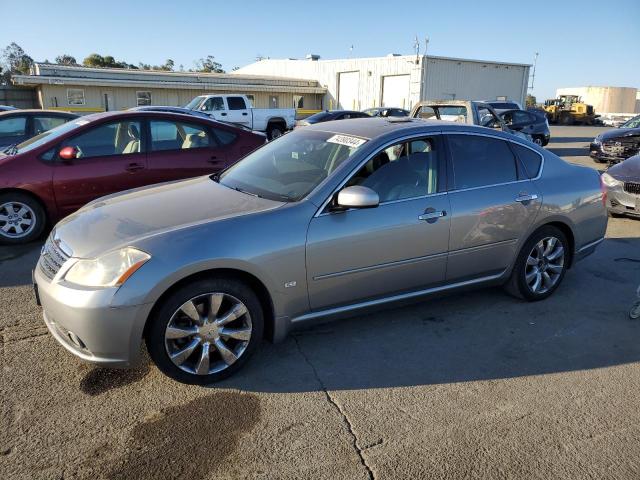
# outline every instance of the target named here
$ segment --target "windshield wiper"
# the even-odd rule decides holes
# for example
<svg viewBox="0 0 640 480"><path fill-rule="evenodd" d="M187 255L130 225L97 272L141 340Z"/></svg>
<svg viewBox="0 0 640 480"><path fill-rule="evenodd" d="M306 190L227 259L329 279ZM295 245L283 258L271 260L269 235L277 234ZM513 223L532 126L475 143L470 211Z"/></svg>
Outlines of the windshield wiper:
<svg viewBox="0 0 640 480"><path fill-rule="evenodd" d="M19 144L15 143L5 149L3 152L4 153L8 155L13 155L17 154L18 150L17 145Z"/></svg>
<svg viewBox="0 0 640 480"><path fill-rule="evenodd" d="M259 195L255 193L244 190L238 187L231 187L235 190L242 193L256 197L260 198L264 198Z"/></svg>

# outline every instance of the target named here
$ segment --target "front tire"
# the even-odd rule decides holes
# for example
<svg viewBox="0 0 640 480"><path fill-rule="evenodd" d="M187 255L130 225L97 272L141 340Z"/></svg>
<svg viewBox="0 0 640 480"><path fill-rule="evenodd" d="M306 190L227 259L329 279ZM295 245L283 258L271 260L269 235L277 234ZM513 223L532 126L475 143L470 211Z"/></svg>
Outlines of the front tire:
<svg viewBox="0 0 640 480"><path fill-rule="evenodd" d="M203 385L210 384L228 377L240 369L262 341L264 326L263 313L259 299L252 289L239 280L227 278L211 278L192 282L176 290L162 303L150 322L145 338L150 357L159 369L169 377L182 383Z"/></svg>
<svg viewBox="0 0 640 480"><path fill-rule="evenodd" d="M525 243L518 256L510 278L505 287L509 294L530 301L538 301L549 297L558 287L562 281L566 272L570 255L569 244L563 232L552 226L545 226L534 232Z"/></svg>
<svg viewBox="0 0 640 480"><path fill-rule="evenodd" d="M44 209L39 202L30 196L19 192L11 192L0 195L0 244L6 244L11 245L28 243L40 237L46 225L46 215Z"/></svg>

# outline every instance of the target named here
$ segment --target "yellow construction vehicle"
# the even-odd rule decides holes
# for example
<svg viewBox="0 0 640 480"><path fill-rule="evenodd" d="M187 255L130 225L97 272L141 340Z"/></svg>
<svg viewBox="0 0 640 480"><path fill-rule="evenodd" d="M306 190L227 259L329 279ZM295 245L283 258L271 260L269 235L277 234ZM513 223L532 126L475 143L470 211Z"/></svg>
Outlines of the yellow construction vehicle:
<svg viewBox="0 0 640 480"><path fill-rule="evenodd" d="M557 98L546 100L544 107L549 123L557 123L562 125L583 124L592 125L596 117L593 106L583 103L580 96L576 95L562 95Z"/></svg>

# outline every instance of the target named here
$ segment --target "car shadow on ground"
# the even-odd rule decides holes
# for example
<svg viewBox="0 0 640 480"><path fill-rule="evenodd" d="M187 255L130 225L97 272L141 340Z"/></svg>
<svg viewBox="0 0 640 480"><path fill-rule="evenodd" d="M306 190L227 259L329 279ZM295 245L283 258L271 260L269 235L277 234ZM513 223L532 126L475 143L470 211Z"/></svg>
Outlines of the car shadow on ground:
<svg viewBox="0 0 640 480"><path fill-rule="evenodd" d="M0 246L0 288L5 287L9 287L32 284L31 273L32 269L36 267L43 241L30 243L25 245Z"/></svg>
<svg viewBox="0 0 640 480"><path fill-rule="evenodd" d="M593 141L594 137L552 137L551 142L552 143L589 143Z"/></svg>
<svg viewBox="0 0 640 480"><path fill-rule="evenodd" d="M547 147L548 150L557 155L561 157L569 157L588 156L589 152L587 147L558 147L560 148L552 147Z"/></svg>
<svg viewBox="0 0 640 480"><path fill-rule="evenodd" d="M262 348L236 376L211 387L218 388L236 388L249 391L286 392L312 391L321 389L346 390L441 384L511 378L608 367L640 361L640 321L629 320L628 313L640 280L640 239L636 238L607 239L599 251L570 270L561 286L553 296L542 302L528 303L509 297L498 288L485 289L335 322L295 333L282 344L263 344Z"/></svg>

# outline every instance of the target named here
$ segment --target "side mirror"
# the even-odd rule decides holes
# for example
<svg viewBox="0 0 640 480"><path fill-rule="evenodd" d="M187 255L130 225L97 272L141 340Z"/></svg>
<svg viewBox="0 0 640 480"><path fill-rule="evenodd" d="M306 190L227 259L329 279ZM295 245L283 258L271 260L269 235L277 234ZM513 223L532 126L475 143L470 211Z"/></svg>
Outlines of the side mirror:
<svg viewBox="0 0 640 480"><path fill-rule="evenodd" d="M356 185L344 188L338 193L337 200L337 206L340 208L373 208L379 206L379 197L378 193L368 187Z"/></svg>
<svg viewBox="0 0 640 480"><path fill-rule="evenodd" d="M79 153L77 148L73 146L66 146L68 147L63 147L59 152L58 154L60 158L66 161L70 161L76 159Z"/></svg>

